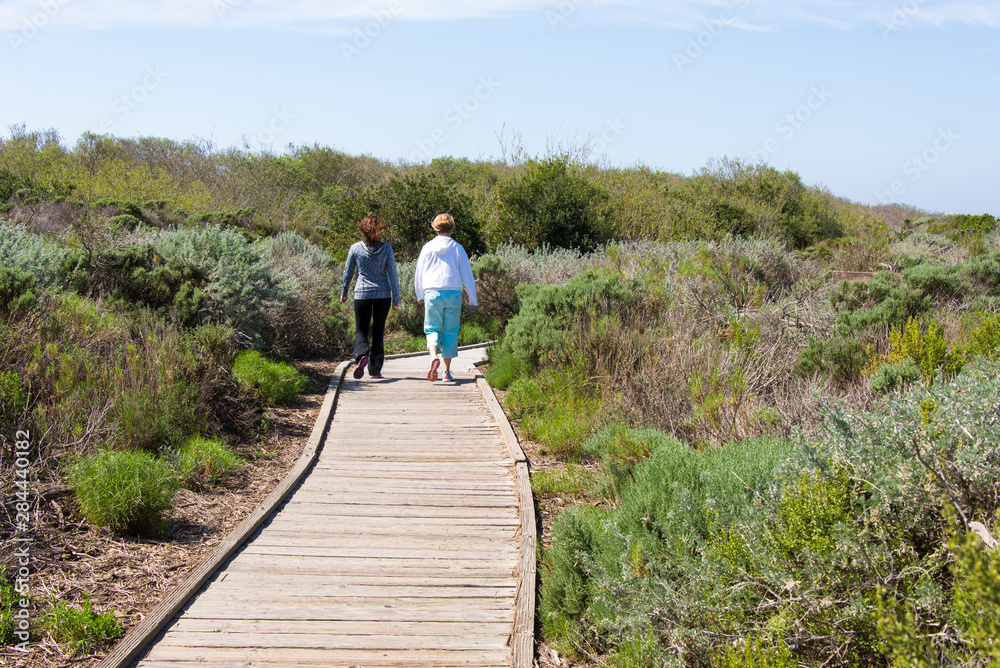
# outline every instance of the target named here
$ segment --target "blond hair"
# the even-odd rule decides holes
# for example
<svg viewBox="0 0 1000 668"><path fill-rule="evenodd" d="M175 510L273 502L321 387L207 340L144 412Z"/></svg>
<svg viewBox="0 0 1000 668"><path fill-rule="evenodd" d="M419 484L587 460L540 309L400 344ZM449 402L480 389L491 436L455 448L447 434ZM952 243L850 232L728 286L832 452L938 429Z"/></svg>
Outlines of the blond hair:
<svg viewBox="0 0 1000 668"><path fill-rule="evenodd" d="M440 234L451 234L456 226L453 218L450 214L442 213L435 217L432 223L432 226L435 231Z"/></svg>

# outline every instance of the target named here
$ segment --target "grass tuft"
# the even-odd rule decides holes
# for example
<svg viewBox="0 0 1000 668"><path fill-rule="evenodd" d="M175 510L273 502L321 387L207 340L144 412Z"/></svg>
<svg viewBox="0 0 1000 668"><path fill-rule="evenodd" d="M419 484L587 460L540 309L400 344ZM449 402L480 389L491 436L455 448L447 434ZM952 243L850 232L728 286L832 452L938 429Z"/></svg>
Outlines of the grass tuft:
<svg viewBox="0 0 1000 668"><path fill-rule="evenodd" d="M165 514L172 506L172 498L179 484L176 476L167 463L146 452L105 450L79 460L71 467L69 476L84 514L90 522L121 534L141 534L148 533L158 528Z"/></svg>
<svg viewBox="0 0 1000 668"><path fill-rule="evenodd" d="M294 404L308 385L308 378L288 364L269 360L256 350L248 350L242 352L237 356L233 366L233 374L238 382L243 388L258 393L268 404L281 405Z"/></svg>
<svg viewBox="0 0 1000 668"><path fill-rule="evenodd" d="M84 593L81 608L72 607L64 601L57 602L51 611L44 617L43 624L53 639L68 653L74 656L90 654L108 645L125 634L113 611L97 614L92 609L88 594Z"/></svg>
<svg viewBox="0 0 1000 668"><path fill-rule="evenodd" d="M220 439L210 439L199 436L193 436L180 445L169 457L177 472L180 479L186 487L198 482L217 483L234 474L246 464L245 460L238 456Z"/></svg>

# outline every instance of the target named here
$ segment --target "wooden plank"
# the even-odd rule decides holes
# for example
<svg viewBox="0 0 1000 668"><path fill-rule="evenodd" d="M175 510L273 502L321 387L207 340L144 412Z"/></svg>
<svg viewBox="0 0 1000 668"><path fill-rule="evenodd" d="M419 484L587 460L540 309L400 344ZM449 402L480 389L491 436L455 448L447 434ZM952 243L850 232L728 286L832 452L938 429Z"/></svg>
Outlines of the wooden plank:
<svg viewBox="0 0 1000 668"><path fill-rule="evenodd" d="M501 665L508 659L509 650L388 650L384 652L372 652L356 650L337 650L269 648L213 648L210 653L201 648L188 648L156 645L147 656L152 661L202 661L211 656L213 661L234 661L253 666L266 662L283 665L353 666L362 664L368 666L409 666L413 668L486 664L491 665Z"/></svg>
<svg viewBox="0 0 1000 668"><path fill-rule="evenodd" d="M390 516L379 517L369 516L364 519L364 523L369 526L400 526L411 527L425 525L441 525L458 527L465 526L493 526L504 527L517 526L519 521L516 514L490 517L480 514L475 517L424 517L408 518L403 524L398 517ZM327 526L332 530L339 530L343 525L358 525L358 515L339 514L339 506L318 507L301 505L294 508L295 512L289 514L288 519L281 518L281 521L295 522L305 525L311 523L320 529Z"/></svg>
<svg viewBox="0 0 1000 668"><path fill-rule="evenodd" d="M444 493L451 495L516 498L514 485L496 482L478 481L463 482L459 481L403 480L369 479L362 481L353 481L343 478L325 478L317 477L301 487L299 491L304 492L344 493L355 491L370 493L377 491L394 494L429 495Z"/></svg>
<svg viewBox="0 0 1000 668"><path fill-rule="evenodd" d="M291 512L309 512L315 514L322 514L326 505L335 510L336 514L344 516L363 517L427 518L435 517L444 518L493 518L518 517L514 508L459 508L439 507L366 505L326 504L319 502L305 503L293 500L284 505L282 509Z"/></svg>
<svg viewBox="0 0 1000 668"><path fill-rule="evenodd" d="M435 578L423 576L409 576L397 573L378 575L363 573L353 575L335 574L321 574L285 571L278 573L269 573L266 580L268 584L283 585L294 584L308 588L315 586L340 585L358 586L373 585L428 587L434 586L476 588L516 587L516 578L512 575L491 578L480 575L460 577L456 576ZM214 577L212 582L241 583L261 583L260 573L248 570L240 572L227 569Z"/></svg>
<svg viewBox="0 0 1000 668"><path fill-rule="evenodd" d="M357 575L415 577L450 579L455 577L492 578L510 577L517 572L517 561L498 564L494 562L467 562L460 564L449 564L436 560L401 558L389 561L362 563L352 558L316 557L298 556L291 565L287 557L263 554L257 555L242 554L239 559L227 565L227 572L243 572L259 573L283 568L285 573L311 573L344 576Z"/></svg>
<svg viewBox="0 0 1000 668"><path fill-rule="evenodd" d="M387 478L381 475L368 477L343 475L321 471L314 471L299 489L352 489L372 487L381 489L390 486L394 489L427 489L434 490L445 488L450 490L501 491L510 494L515 486L511 480L488 479L476 480L443 480L431 477L417 478Z"/></svg>
<svg viewBox="0 0 1000 668"><path fill-rule="evenodd" d="M293 633L257 633L253 634L194 631L182 632L170 630L158 641L157 645L191 648L256 648L270 650L282 649L365 650L388 651L415 650L495 650L506 652L508 633L495 634L472 634L465 636L427 636L361 635L357 634L343 635L324 633L297 634Z"/></svg>
<svg viewBox="0 0 1000 668"><path fill-rule="evenodd" d="M506 550L499 549L477 552L458 550L430 549L411 549L405 546L380 548L376 547L366 548L336 547L281 546L259 545L251 543L244 548L242 554L262 554L296 556L347 557L362 559L379 559L410 558L439 560L483 561L490 562L497 561L495 557L518 554L517 550L511 547Z"/></svg>
<svg viewBox="0 0 1000 668"><path fill-rule="evenodd" d="M418 535L409 536L403 542L396 535L345 535L317 536L311 533L265 532L253 538L253 544L290 547L341 548L380 548L399 547L401 542L405 543L405 548L414 549L466 549L473 553L495 549L503 549L513 552L517 549L507 536L489 537L456 536L448 537L426 537Z"/></svg>
<svg viewBox="0 0 1000 668"><path fill-rule="evenodd" d="M211 601L193 603L185 613L185 617L212 618L251 618L267 620L299 619L303 620L376 621L406 621L411 622L432 621L452 622L513 620L514 614L510 599L500 599L494 602L487 599L470 600L466 599L421 599L419 607L412 599L341 599L317 597L286 597L263 601L262 605L250 607L246 599L237 597L221 597ZM462 600L469 604L458 604Z"/></svg>
<svg viewBox="0 0 1000 668"><path fill-rule="evenodd" d="M408 522L402 525L397 522L388 523L350 522L331 522L327 519L316 521L315 516L292 517L271 523L266 526L266 530L293 536L324 534L330 536L362 537L367 536L395 536L401 539L417 536L449 538L453 537L486 538L515 541L517 527L515 523L509 522L505 524L490 525L464 524L466 525L434 524Z"/></svg>
<svg viewBox="0 0 1000 668"><path fill-rule="evenodd" d="M511 476L511 466L488 462L470 462L452 466L443 466L437 463L426 463L416 461L412 462L392 462L381 464L386 475L390 475L394 472L409 474L435 473L440 477L445 473L449 478L454 474L471 478L475 476L493 475L507 477ZM338 460L333 463L325 463L318 466L319 470L335 470L347 473L359 470L371 470L366 464L350 461L342 461Z"/></svg>
<svg viewBox="0 0 1000 668"><path fill-rule="evenodd" d="M395 492L390 490L379 493L373 492L356 493L320 490L298 490L295 496L295 503L322 503L352 505L366 505L413 507L510 508L516 508L518 502L512 495L458 494L451 494L443 491L436 494Z"/></svg>
<svg viewBox="0 0 1000 668"><path fill-rule="evenodd" d="M393 635L399 637L432 635L443 636L464 636L481 633L485 635L509 635L510 623L506 621L476 622L407 622L312 620L283 620L279 625L270 620L247 619L220 619L214 620L183 617L176 620L171 626L169 632L180 632L184 631L199 632L209 629L221 633L329 633L335 635Z"/></svg>
<svg viewBox="0 0 1000 668"><path fill-rule="evenodd" d="M436 598L479 599L488 598L493 599L514 598L516 582L509 582L502 586L450 586L443 584L419 585L406 585L379 583L367 584L356 584L317 582L315 577L305 582L286 577L279 580L269 577L253 582L226 578L212 582L213 593L229 593L235 596L249 594L255 600L263 600L270 596L283 595L295 595L306 592L312 597L371 599L384 598L408 598L419 599Z"/></svg>
<svg viewBox="0 0 1000 668"><path fill-rule="evenodd" d="M480 462L473 462L452 468L472 474L491 473L510 475L513 465L506 463L484 461ZM387 464L383 471L388 474L394 471L402 473L427 473L436 472L441 475L440 465L420 462L412 462L408 464ZM372 470L358 464L339 461L335 452L329 453L327 457L316 465L317 470L323 470L332 469L348 471L361 469L370 471Z"/></svg>
<svg viewBox="0 0 1000 668"><path fill-rule="evenodd" d="M341 363L332 376L311 434L297 463L259 507L218 545L208 557L176 588L167 595L154 610L143 618L105 657L98 668L118 668L132 661L153 636L159 632L224 561L230 557L249 535L255 531L300 481L312 465L334 412L338 391L349 364Z"/></svg>

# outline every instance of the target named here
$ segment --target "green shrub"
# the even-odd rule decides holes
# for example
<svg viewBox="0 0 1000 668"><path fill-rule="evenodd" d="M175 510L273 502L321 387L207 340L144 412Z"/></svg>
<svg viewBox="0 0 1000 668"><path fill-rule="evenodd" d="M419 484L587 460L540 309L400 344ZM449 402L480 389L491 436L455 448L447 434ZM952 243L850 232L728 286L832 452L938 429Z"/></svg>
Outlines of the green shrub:
<svg viewBox="0 0 1000 668"><path fill-rule="evenodd" d="M831 378L843 385L852 383L859 379L868 361L868 356L865 346L857 339L846 339L839 336L835 336L827 340L811 339L806 348L802 350L795 370L804 377L820 374Z"/></svg>
<svg viewBox="0 0 1000 668"><path fill-rule="evenodd" d="M974 215L961 214L943 217L928 225L927 229L928 233L945 235L954 241L963 241L968 242L982 238L997 229L997 221L992 215L988 214Z"/></svg>
<svg viewBox="0 0 1000 668"><path fill-rule="evenodd" d="M196 275L205 277L206 282L200 289L206 294L213 312L213 321L228 324L241 333L248 336L259 335L263 331L267 309L286 302L292 297L295 287L277 276L273 270L274 261L260 244L250 243L237 228L212 225L193 229L146 230L140 240L150 245L168 262L175 260L177 267L185 267Z"/></svg>
<svg viewBox="0 0 1000 668"><path fill-rule="evenodd" d="M971 277L985 286L989 293L995 296L1000 294L1000 252L991 254L985 254L972 259L963 267L963 271Z"/></svg>
<svg viewBox="0 0 1000 668"><path fill-rule="evenodd" d="M333 205L334 226L330 241L332 254L342 260L352 241L357 239L357 223L367 215L377 214L385 218L388 224L387 237L399 259L415 258L422 245L433 236L429 223L440 213L450 213L457 222L453 238L464 247L469 255L480 254L486 250L481 230L481 221L470 197L457 186L430 172L395 176L370 190L356 189Z"/></svg>
<svg viewBox="0 0 1000 668"><path fill-rule="evenodd" d="M20 190L34 188L31 180L13 172L5 167L0 169L0 204L4 204Z"/></svg>
<svg viewBox="0 0 1000 668"><path fill-rule="evenodd" d="M951 566L950 623L958 632L960 643L951 642L936 631L935 609L928 614L925 595L903 599L891 596L883 587L879 593L879 632L894 666L925 668L947 665L967 665L1000 666L1000 648L995 641L1000 634L1000 550L987 550L978 535L963 532L953 516L951 522L953 536L947 547L954 559ZM936 607L943 607L947 600L937 585L927 583Z"/></svg>
<svg viewBox="0 0 1000 668"><path fill-rule="evenodd" d="M508 323L503 344L505 350L534 366L541 362L550 363L573 358L563 348L573 327L582 315L593 317L609 313L613 308L642 301L645 296L638 282L624 279L617 275L603 276L595 272L588 271L563 285L555 286L523 284L516 287L522 308Z"/></svg>
<svg viewBox="0 0 1000 668"><path fill-rule="evenodd" d="M202 289L206 284L206 278L198 269L186 263L180 257L163 258L151 245L139 245L121 249L114 249L101 253L91 268L86 292L92 296L109 296L130 304L145 306L165 317L186 326L194 325L201 316L207 316L209 297Z"/></svg>
<svg viewBox="0 0 1000 668"><path fill-rule="evenodd" d="M887 361L898 363L906 359L912 359L921 371L923 379L929 384L933 382L937 373L942 372L950 376L961 370L963 362L960 352L950 345L944 335L943 326L932 317L923 326L913 317L905 325L892 330L889 335L890 350Z"/></svg>
<svg viewBox="0 0 1000 668"><path fill-rule="evenodd" d="M497 255L488 254L480 258L473 266L479 308L484 318L496 317L502 325L506 324L519 308L519 303L516 291L517 282L509 269Z"/></svg>
<svg viewBox="0 0 1000 668"><path fill-rule="evenodd" d="M462 321L458 335L458 345L463 346L472 345L487 342L490 338L484 328L475 322Z"/></svg>
<svg viewBox="0 0 1000 668"><path fill-rule="evenodd" d="M888 327L902 325L910 318L918 316L930 310L933 304L931 297L919 290L903 286L895 275L889 272L881 271L868 281L846 281L840 284L831 296L831 303L838 312L834 333L848 337L873 327Z"/></svg>
<svg viewBox="0 0 1000 668"><path fill-rule="evenodd" d="M923 264L903 270L901 274L904 280L911 286L923 294L935 299L943 300L953 298L961 293L963 284L956 267L946 267Z"/></svg>
<svg viewBox="0 0 1000 668"><path fill-rule="evenodd" d="M199 436L192 436L185 441L166 457L173 465L182 483L186 486L199 482L217 483L234 474L245 465L245 461L234 453L223 441L216 439L209 439Z"/></svg>
<svg viewBox="0 0 1000 668"><path fill-rule="evenodd" d="M669 437L655 430L632 430L621 424L615 423L605 427L582 444L584 451L597 457L601 464L597 493L612 502L619 502L624 488L633 481L632 475L634 468L648 457L650 453L666 443Z"/></svg>
<svg viewBox="0 0 1000 668"><path fill-rule="evenodd" d="M200 345L202 349L214 363L226 368L230 368L235 357L234 338L234 331L231 327L220 324L204 324L193 329L192 336Z"/></svg>
<svg viewBox="0 0 1000 668"><path fill-rule="evenodd" d="M667 653L660 643L655 632L648 631L626 641L615 648L611 655L611 667L616 668L656 668L667 665L666 661Z"/></svg>
<svg viewBox="0 0 1000 668"><path fill-rule="evenodd" d="M233 365L233 376L244 389L256 392L267 403L277 405L287 405L297 402L300 394L308 385L308 378L288 364L269 360L256 350L246 350L237 355Z"/></svg>
<svg viewBox="0 0 1000 668"><path fill-rule="evenodd" d="M142 207L134 201L120 200L113 198L102 198L89 203L90 209L112 209L117 211L119 215L129 216L141 220L143 217Z"/></svg>
<svg viewBox="0 0 1000 668"><path fill-rule="evenodd" d="M37 297L34 291L35 281L32 275L22 271L5 267L0 267L0 314L12 311L26 311L34 307L37 303Z"/></svg>
<svg viewBox="0 0 1000 668"><path fill-rule="evenodd" d="M712 587L729 588L713 569L706 551L720 533L720 528L750 521L776 502L775 468L790 453L788 444L774 440L754 440L700 453L669 436L644 429L626 433L629 438L645 441L645 446L614 444L622 432L611 427L596 437L591 449L606 453L609 466L618 458L632 473L619 476L620 502L610 509L565 510L553 521L553 539L544 561L539 613L547 637L570 647L584 640L594 646L620 645L650 630L650 623L671 642L697 642L676 636L695 622L704 623L704 615L718 615ZM634 464L621 454L649 449L649 457ZM767 535L757 531L754 537L759 552ZM734 596L729 591L718 596Z"/></svg>
<svg viewBox="0 0 1000 668"><path fill-rule="evenodd" d="M183 380L164 378L158 382L150 383L139 381L119 389L110 416L115 426L114 433L115 442L124 448L145 450L154 453L179 442L185 434L203 428L205 421L204 416L199 413L195 389Z"/></svg>
<svg viewBox="0 0 1000 668"><path fill-rule="evenodd" d="M869 381L869 385L872 390L880 394L886 394L906 386L921 379L921 371L914 360L908 357L901 362L893 364L884 364L877 367Z"/></svg>
<svg viewBox="0 0 1000 668"><path fill-rule="evenodd" d="M715 655L712 662L712 668L793 668L799 665L786 644L778 640L776 645L758 636L750 638L743 638L737 647L729 646Z"/></svg>
<svg viewBox="0 0 1000 668"><path fill-rule="evenodd" d="M178 486L177 478L167 463L146 452L104 450L79 460L70 467L69 476L84 514L91 523L106 527L119 534L143 534L158 529L164 516L172 507L173 496Z"/></svg>
<svg viewBox="0 0 1000 668"><path fill-rule="evenodd" d="M17 373L10 371L0 372L0 419L11 419L25 408L26 398L23 387L22 380Z"/></svg>
<svg viewBox="0 0 1000 668"><path fill-rule="evenodd" d="M982 657L989 658L992 666L1000 666L1000 645L997 640L1000 636L1000 549L986 549L980 537L970 533L961 538L953 538L949 543L949 548L956 557L953 569L954 585L952 592L952 604L960 630L962 638L973 652ZM995 524L994 532L1000 527Z"/></svg>
<svg viewBox="0 0 1000 668"><path fill-rule="evenodd" d="M527 363L521 361L510 353L505 351L500 343L490 347L490 362L485 377L489 384L496 389L505 390L516 380L529 372L529 367Z"/></svg>
<svg viewBox="0 0 1000 668"><path fill-rule="evenodd" d="M850 492L844 479L826 479L806 473L798 481L786 486L780 504L777 520L779 528L776 537L777 548L789 559L795 560L805 550L815 553L829 553L834 549L837 526L845 524L851 519Z"/></svg>
<svg viewBox="0 0 1000 668"><path fill-rule="evenodd" d="M499 219L490 236L494 243L515 242L533 249L544 246L579 249L585 252L592 250L610 237L608 194L599 186L592 183L574 169L565 155L539 161L530 159L510 178L498 185Z"/></svg>
<svg viewBox="0 0 1000 668"><path fill-rule="evenodd" d="M123 636L124 632L113 611L98 614L92 610L87 592L82 597L82 607L78 608L61 601L56 603L43 619L43 624L55 642L59 644L65 652L75 656L93 653L109 645Z"/></svg>
<svg viewBox="0 0 1000 668"><path fill-rule="evenodd" d="M984 315L976 324L972 330L968 332L963 343L961 354L968 359L978 356L993 360L1000 358L1000 314Z"/></svg>

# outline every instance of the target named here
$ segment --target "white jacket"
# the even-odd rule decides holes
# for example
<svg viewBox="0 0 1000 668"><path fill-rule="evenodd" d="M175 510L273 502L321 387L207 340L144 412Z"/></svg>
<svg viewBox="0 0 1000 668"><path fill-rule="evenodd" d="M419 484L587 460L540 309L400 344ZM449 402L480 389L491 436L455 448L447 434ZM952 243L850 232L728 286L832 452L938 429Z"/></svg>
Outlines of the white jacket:
<svg viewBox="0 0 1000 668"><path fill-rule="evenodd" d="M415 294L418 301L423 301L425 290L461 290L463 285L468 293L470 305L478 305L473 275L468 257L463 247L449 236L439 235L424 245L420 253L415 270L414 281Z"/></svg>

